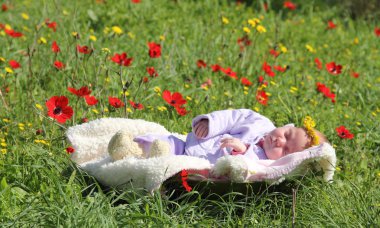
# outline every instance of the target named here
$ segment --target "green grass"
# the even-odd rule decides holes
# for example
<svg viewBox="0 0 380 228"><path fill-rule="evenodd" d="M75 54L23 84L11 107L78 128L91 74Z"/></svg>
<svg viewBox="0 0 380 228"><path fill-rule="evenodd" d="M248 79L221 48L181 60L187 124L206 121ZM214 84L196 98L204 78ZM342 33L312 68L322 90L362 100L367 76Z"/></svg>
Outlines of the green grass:
<svg viewBox="0 0 380 228"><path fill-rule="evenodd" d="M295 204L295 226L362 227L379 227L380 199L379 119L380 113L380 73L379 37L375 37L374 30L380 21L351 20L343 9L300 0L297 9L293 11L278 7L267 12L263 11L259 3L238 6L232 1L184 1L144 0L139 4L110 0L100 4L95 1L26 1L10 2L8 11L0 13L0 24L9 24L14 30L23 32L25 37L14 39L0 31L0 87L2 94L0 102L0 136L2 152L0 156L0 223L2 227L71 227L164 226L292 226L292 189L298 189ZM91 120L103 117L125 117L124 110L108 107L108 96L117 96L122 100L122 87L118 73L120 68L108 58L114 54L124 52L134 58L132 66L123 68L122 82L133 79L127 98L143 104L144 110L134 110L127 103L129 118L141 118L160 123L173 132L189 132L191 120L196 115L226 108L251 108L267 116L279 126L291 122L300 125L304 116L310 115L316 120L318 129L325 133L336 149L338 161L334 184L326 184L319 178L311 175L276 188L263 186L259 192L254 186L241 185L236 188L214 185L204 187L196 185L194 191L185 193L178 182L165 187L162 194L148 195L140 190L119 191L102 186L74 166L66 152L65 128L80 123L83 116ZM60 125L47 117L46 100L55 95L64 95L68 97L75 114L66 124ZM264 60L271 65L289 65L289 70L272 78L265 76L268 85L266 90L270 95L267 107L258 103L255 97L258 88L257 77L264 74L262 67ZM189 113L181 117L155 92L154 87L180 92L189 98L185 106ZM239 77L246 77L254 83L245 89L240 82L217 73L212 73L210 68L198 69L196 63L199 58L209 65L218 63L223 67L231 67ZM67 87L79 88L88 85L100 103L88 108L83 99L78 99L67 91ZM343 66L342 74L333 76L324 69L318 70L313 62L318 57L324 64L334 61ZM56 58L66 64L65 70L58 71L51 66L55 58L50 45L55 39L62 50ZM324 83L337 95L335 104L316 91L316 82ZM241 53L236 40L244 35L243 26L249 27L252 44ZM147 42L161 43L163 56L152 60L148 55ZM351 140L339 138L334 129L344 124L356 136ZM260 34L246 22L253 18L259 18L268 32ZM91 55L76 54L76 44L89 46L95 49ZM283 46L288 50L276 58L269 55L269 49ZM5 69L12 58L22 65L12 73L7 73ZM146 72L146 66L154 66L159 74L158 78L150 78ZM58 23L56 33L46 27L44 23L47 18ZM326 30L327 21L332 19L338 26L333 30ZM199 86L209 78L214 84L205 90ZM120 35L113 34L111 26L119 26L124 32ZM150 81L139 88L139 81L145 75ZM359 78L352 78L351 71L359 72ZM310 45L316 52L307 51L305 45ZM222 17L228 18L229 24L222 24ZM80 39L75 39L71 32L78 32ZM29 14L28 20L22 18L21 13ZM34 50L32 57L28 58L28 50ZM90 35L96 36L96 42L89 39ZM290 92L291 87L297 87L297 92ZM110 53L104 52L101 48L108 48ZM35 134L40 128L43 134ZM42 37L48 42L40 43Z"/></svg>

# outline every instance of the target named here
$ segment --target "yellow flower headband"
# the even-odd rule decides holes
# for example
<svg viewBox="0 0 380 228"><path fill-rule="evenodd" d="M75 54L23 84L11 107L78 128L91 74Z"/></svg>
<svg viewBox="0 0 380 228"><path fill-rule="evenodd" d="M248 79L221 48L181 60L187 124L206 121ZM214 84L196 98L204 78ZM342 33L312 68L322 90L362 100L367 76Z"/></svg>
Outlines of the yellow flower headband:
<svg viewBox="0 0 380 228"><path fill-rule="evenodd" d="M316 126L315 122L310 116L306 116L304 120L303 121L304 128L308 136L310 137L311 141L310 145L313 146L318 145L319 143L319 137L317 136L315 131L314 128Z"/></svg>

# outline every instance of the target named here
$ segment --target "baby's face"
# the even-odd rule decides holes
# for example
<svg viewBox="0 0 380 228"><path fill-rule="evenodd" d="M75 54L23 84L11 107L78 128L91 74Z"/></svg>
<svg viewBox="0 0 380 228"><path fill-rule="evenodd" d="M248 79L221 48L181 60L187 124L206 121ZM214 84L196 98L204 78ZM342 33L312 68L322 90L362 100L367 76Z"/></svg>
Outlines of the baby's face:
<svg viewBox="0 0 380 228"><path fill-rule="evenodd" d="M278 159L288 154L301 151L306 148L310 141L306 132L303 128L299 128L290 126L285 126L283 127L277 128L270 132L264 138L263 148L266 154L269 159L274 160Z"/></svg>

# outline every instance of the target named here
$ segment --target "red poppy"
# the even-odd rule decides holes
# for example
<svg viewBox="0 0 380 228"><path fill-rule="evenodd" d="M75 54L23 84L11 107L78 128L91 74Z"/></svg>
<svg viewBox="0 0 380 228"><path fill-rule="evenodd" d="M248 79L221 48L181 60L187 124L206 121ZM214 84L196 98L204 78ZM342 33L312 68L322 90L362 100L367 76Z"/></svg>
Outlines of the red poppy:
<svg viewBox="0 0 380 228"><path fill-rule="evenodd" d="M143 77L142 79L143 83L147 83L149 80L149 78L147 77Z"/></svg>
<svg viewBox="0 0 380 228"><path fill-rule="evenodd" d="M57 70L61 70L65 68L65 64L57 60L55 61L54 62L54 66Z"/></svg>
<svg viewBox="0 0 380 228"><path fill-rule="evenodd" d="M8 9L8 8L6 4L2 4L1 8L3 12L7 11Z"/></svg>
<svg viewBox="0 0 380 228"><path fill-rule="evenodd" d="M75 152L75 149L72 147L70 146L66 148L66 152L69 154L71 154Z"/></svg>
<svg viewBox="0 0 380 228"><path fill-rule="evenodd" d="M266 3L263 3L264 10L267 11L268 11L268 3L264 2Z"/></svg>
<svg viewBox="0 0 380 228"><path fill-rule="evenodd" d="M241 79L241 83L245 86L251 86L253 84L248 78L242 77Z"/></svg>
<svg viewBox="0 0 380 228"><path fill-rule="evenodd" d="M283 5L285 9L286 8L290 10L295 10L297 6L293 2L289 1L285 1Z"/></svg>
<svg viewBox="0 0 380 228"><path fill-rule="evenodd" d="M238 38L237 42L240 48L240 51L243 51L245 47L250 46L252 42L251 41L246 34L245 36L244 36L240 38Z"/></svg>
<svg viewBox="0 0 380 228"><path fill-rule="evenodd" d="M12 29L5 29L4 31L10 36L14 38L18 38L24 35L20 32L17 32Z"/></svg>
<svg viewBox="0 0 380 228"><path fill-rule="evenodd" d="M322 63L318 58L315 58L314 62L315 62L317 68L320 70L323 68Z"/></svg>
<svg viewBox="0 0 380 228"><path fill-rule="evenodd" d="M77 45L77 51L80 53L85 54L89 54L93 52L93 50L87 46L83 46Z"/></svg>
<svg viewBox="0 0 380 228"><path fill-rule="evenodd" d="M220 70L228 76L234 79L238 79L238 77L236 73L237 72L231 71L233 70L229 67L227 68L221 68Z"/></svg>
<svg viewBox="0 0 380 228"><path fill-rule="evenodd" d="M53 41L51 48L54 53L56 53L60 52L60 49L56 42L57 41Z"/></svg>
<svg viewBox="0 0 380 228"><path fill-rule="evenodd" d="M14 60L10 60L9 62L9 66L10 64L11 68L16 69L21 67L21 66L18 62Z"/></svg>
<svg viewBox="0 0 380 228"><path fill-rule="evenodd" d="M87 105L92 106L97 104L98 102L98 101L95 96L87 95L84 96L84 97L87 104Z"/></svg>
<svg viewBox="0 0 380 228"><path fill-rule="evenodd" d="M321 83L317 82L316 87L317 85L317 90L323 94L324 94L325 97L330 98L333 103L335 103L335 96L337 96L333 93L331 91L327 86Z"/></svg>
<svg viewBox="0 0 380 228"><path fill-rule="evenodd" d="M119 65L126 66L130 66L133 60L133 58L127 58L127 54L124 52L121 54L117 54L119 53L114 54L114 55L111 59L111 60Z"/></svg>
<svg viewBox="0 0 380 228"><path fill-rule="evenodd" d="M380 37L380 27L375 27L374 32L377 37Z"/></svg>
<svg viewBox="0 0 380 228"><path fill-rule="evenodd" d="M182 183L182 185L188 193L189 192L193 189L189 186L189 185L187 181L188 177L188 172L186 170L182 170L180 174Z"/></svg>
<svg viewBox="0 0 380 228"><path fill-rule="evenodd" d="M267 64L267 62L264 62L262 68L265 73L270 77L274 77L275 75L275 74L272 70L270 65Z"/></svg>
<svg viewBox="0 0 380 228"><path fill-rule="evenodd" d="M47 100L45 104L47 106L48 110L48 116L49 116L55 119L60 123L64 123L73 116L73 109L69 106L68 105L68 98L64 96L54 96Z"/></svg>
<svg viewBox="0 0 380 228"><path fill-rule="evenodd" d="M151 77L158 77L159 76L154 67L147 67L146 69L148 73Z"/></svg>
<svg viewBox="0 0 380 228"><path fill-rule="evenodd" d="M184 99L183 98L182 94L178 92L174 92L172 95L171 92L167 90L164 90L162 94L163 99L170 105L174 107L181 106L187 103L188 102Z"/></svg>
<svg viewBox="0 0 380 228"><path fill-rule="evenodd" d="M212 65L211 66L213 72L218 72L222 69L220 65L216 64Z"/></svg>
<svg viewBox="0 0 380 228"><path fill-rule="evenodd" d="M331 63L327 63L326 66L327 71L331 74L336 75L340 74L342 69L342 66L340 65L336 65L336 63L334 62L329 62Z"/></svg>
<svg viewBox="0 0 380 228"><path fill-rule="evenodd" d="M207 66L206 62L204 62L204 61L200 59L200 60L197 61L197 67L200 68L206 68Z"/></svg>
<svg viewBox="0 0 380 228"><path fill-rule="evenodd" d="M141 0L131 0L131 2L136 4L141 2Z"/></svg>
<svg viewBox="0 0 380 228"><path fill-rule="evenodd" d="M359 73L353 71L352 73L351 71L351 76L355 78L358 78L359 77Z"/></svg>
<svg viewBox="0 0 380 228"><path fill-rule="evenodd" d="M91 94L92 91L88 89L88 87L86 86L81 87L79 90L74 89L76 88L68 87L68 91L73 94L79 97L83 97Z"/></svg>
<svg viewBox="0 0 380 228"><path fill-rule="evenodd" d="M256 100L261 104L266 106L269 98L268 97L265 91L263 90L257 90L256 96Z"/></svg>
<svg viewBox="0 0 380 228"><path fill-rule="evenodd" d="M280 52L279 52L274 49L270 49L270 53L273 57L277 58L280 54Z"/></svg>
<svg viewBox="0 0 380 228"><path fill-rule="evenodd" d="M45 24L49 27L47 28L51 28L55 33L57 28L57 23L53 21L54 22L50 22L48 18L46 21L45 19Z"/></svg>
<svg viewBox="0 0 380 228"><path fill-rule="evenodd" d="M327 29L335 29L337 25L335 24L334 23L334 22L330 20L329 22L328 20L328 24Z"/></svg>
<svg viewBox="0 0 380 228"><path fill-rule="evenodd" d="M124 106L125 104L119 99L116 97L109 97L109 104L115 108L125 107Z"/></svg>
<svg viewBox="0 0 380 228"><path fill-rule="evenodd" d="M273 66L274 69L280 72L285 72L287 69L287 67L281 67L280 65L278 66Z"/></svg>
<svg viewBox="0 0 380 228"><path fill-rule="evenodd" d="M152 58L157 58L161 56L161 48L160 44L158 44L154 42L148 42L149 52L149 56Z"/></svg>
<svg viewBox="0 0 380 228"><path fill-rule="evenodd" d="M141 110L145 107L140 103L136 103L131 100L129 100L130 105L135 109Z"/></svg>
<svg viewBox="0 0 380 228"><path fill-rule="evenodd" d="M88 118L85 117L81 119L81 123L87 123L88 122Z"/></svg>
<svg viewBox="0 0 380 228"><path fill-rule="evenodd" d="M354 134L352 134L349 130L345 128L346 127L342 125L342 126L336 128L336 131L339 137L347 139L352 139L354 138Z"/></svg>

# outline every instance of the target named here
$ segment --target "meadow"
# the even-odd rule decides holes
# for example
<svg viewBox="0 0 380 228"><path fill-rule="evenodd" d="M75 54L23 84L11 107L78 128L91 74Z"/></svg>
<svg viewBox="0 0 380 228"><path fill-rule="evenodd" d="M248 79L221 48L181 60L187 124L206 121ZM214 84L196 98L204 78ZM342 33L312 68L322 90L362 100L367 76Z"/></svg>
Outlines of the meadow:
<svg viewBox="0 0 380 228"><path fill-rule="evenodd" d="M318 1L252 1L246 4L233 1L134 0L34 1L0 1L0 227L113 227L133 225L140 227L207 226L283 227L295 226L336 227L375 227L380 225L380 117L380 21L375 19L351 18L341 5L327 5ZM191 120L194 116L216 110L248 108L267 116L278 126L288 123L301 124L304 117L310 115L316 122L316 128L325 133L336 150L338 161L333 184L327 184L319 176L311 175L293 181L282 190L265 189L259 193L232 191L221 194L193 185L193 191L185 192L179 181L178 186L153 196L137 190L120 191L102 186L70 162L70 154L75 152L64 136L66 129L71 126L104 117L123 117L158 122L171 131L185 134L190 131ZM180 96L182 105L174 105L169 100ZM292 195L292 189L297 191L296 199Z"/></svg>

